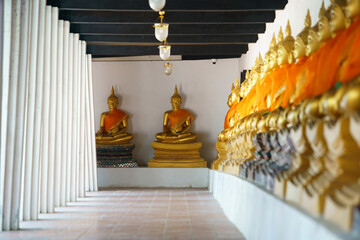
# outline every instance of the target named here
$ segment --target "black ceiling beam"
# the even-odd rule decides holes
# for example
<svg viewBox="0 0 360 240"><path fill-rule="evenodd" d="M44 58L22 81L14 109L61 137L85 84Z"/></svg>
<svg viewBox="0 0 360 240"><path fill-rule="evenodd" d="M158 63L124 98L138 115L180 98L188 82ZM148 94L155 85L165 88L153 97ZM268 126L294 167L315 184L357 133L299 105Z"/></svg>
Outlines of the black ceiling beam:
<svg viewBox="0 0 360 240"><path fill-rule="evenodd" d="M242 35L228 35L230 36L222 35L185 35L187 36L179 35L169 35L167 40L171 43L198 43L196 44L205 43L239 43L237 44L243 43L243 44L256 42L258 38L258 34L246 34ZM80 39L89 42L87 43L108 42L116 42L121 43L121 42L144 43L158 43L154 35L80 35Z"/></svg>
<svg viewBox="0 0 360 240"><path fill-rule="evenodd" d="M172 46L171 51L171 55L204 55L205 52L207 56L208 55L240 55L244 53L248 50L248 45L221 45L207 46L201 45L199 46ZM153 55L159 55L159 49L154 46L119 46L97 45L87 45L87 53L94 55L107 56L130 56Z"/></svg>
<svg viewBox="0 0 360 240"><path fill-rule="evenodd" d="M169 28L169 35L176 34L184 35L189 34L197 34L202 35L211 34L215 34L219 35L224 34L240 34L259 33L263 33L265 30L265 24L189 24L185 25L181 24L172 24ZM128 35L141 34L148 34L154 35L154 30L152 26L140 24L71 24L70 31L74 33L87 34L124 34Z"/></svg>
<svg viewBox="0 0 360 240"><path fill-rule="evenodd" d="M170 12L165 14L165 23L207 23L205 24L214 23L261 23L274 21L275 15L274 11L240 11L235 12ZM67 20L73 23L121 23L134 24L138 23L147 24L152 24L157 21L158 15L156 12L146 12L142 11L130 12L97 11L82 11L60 10L59 15L59 19Z"/></svg>
<svg viewBox="0 0 360 240"><path fill-rule="evenodd" d="M192 11L209 10L213 11L236 10L270 10L283 9L288 0L213 0L168 0L164 8L165 11ZM148 0L93 0L47 0L47 5L57 6L61 9L68 9L77 10L81 9L96 10L137 11L142 10L147 10L152 11L149 6Z"/></svg>
<svg viewBox="0 0 360 240"><path fill-rule="evenodd" d="M241 57L241 54L233 55L184 55L182 56L182 60L201 60L218 59L237 58L239 58Z"/></svg>

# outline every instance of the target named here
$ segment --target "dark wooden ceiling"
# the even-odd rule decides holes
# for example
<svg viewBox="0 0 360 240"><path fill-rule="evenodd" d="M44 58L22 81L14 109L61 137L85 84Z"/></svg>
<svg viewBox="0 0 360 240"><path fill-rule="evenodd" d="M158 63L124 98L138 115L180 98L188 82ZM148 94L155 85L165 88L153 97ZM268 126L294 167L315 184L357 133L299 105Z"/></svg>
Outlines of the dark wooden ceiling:
<svg viewBox="0 0 360 240"><path fill-rule="evenodd" d="M257 42L257 34L265 32L265 23L274 21L275 15L275 10L284 8L288 0L167 0L165 7L165 23L170 23L168 41L172 46L171 55L182 55L182 59L202 59L239 57L248 50L248 43ZM159 22L158 13L150 9L148 0L47 0L47 4L59 7L59 15L60 19L71 21L71 32L80 34L80 39L87 41L87 51L95 57L111 57L157 55L159 42L155 39L153 23Z"/></svg>

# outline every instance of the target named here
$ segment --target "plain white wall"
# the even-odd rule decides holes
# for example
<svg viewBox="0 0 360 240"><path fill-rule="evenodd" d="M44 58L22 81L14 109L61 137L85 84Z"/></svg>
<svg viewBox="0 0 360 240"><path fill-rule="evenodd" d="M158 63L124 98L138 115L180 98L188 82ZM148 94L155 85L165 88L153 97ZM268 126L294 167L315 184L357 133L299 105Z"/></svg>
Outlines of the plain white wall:
<svg viewBox="0 0 360 240"><path fill-rule="evenodd" d="M289 0L288 3L283 10L277 10L275 15L275 19L273 23L266 23L266 30L264 34L258 34L258 42L249 44L249 49L247 53L241 56L239 60L239 67L240 71L247 69L251 69L254 63L260 52L263 58L268 49L274 32L277 37L281 25L285 35L285 31L288 19L289 19L293 37L296 38L296 36L304 27L304 23L308 8L310 12L312 22L312 26L314 26L318 20L318 14L323 0ZM326 9L330 4L330 0L324 0Z"/></svg>
<svg viewBox="0 0 360 240"><path fill-rule="evenodd" d="M134 155L139 164L144 165L153 157L153 149L150 144L156 140L155 134L162 131L163 112L171 109L170 98L173 94L175 85L178 85L179 93L182 97L182 107L190 111L195 117L191 130L198 134L198 140L204 143L200 155L210 163L216 156L215 144L217 140L217 136L223 129L224 118L229 108L226 103L231 90L231 85L239 75L238 59L223 59L214 64L210 60L190 61L179 61L173 62L173 74L167 77L163 72L162 62L93 62L94 99L95 109L96 129L99 129L100 114L108 110L107 103L107 98L110 94L111 86L114 85L116 95L120 97L119 108L126 112L130 117L128 131L134 134L134 141L135 145Z"/></svg>

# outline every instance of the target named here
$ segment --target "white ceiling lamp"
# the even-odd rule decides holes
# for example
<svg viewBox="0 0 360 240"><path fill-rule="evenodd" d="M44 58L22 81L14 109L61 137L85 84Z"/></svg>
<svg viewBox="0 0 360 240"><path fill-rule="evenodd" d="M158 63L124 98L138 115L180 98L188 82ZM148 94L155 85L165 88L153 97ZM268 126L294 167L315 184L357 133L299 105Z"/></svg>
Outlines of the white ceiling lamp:
<svg viewBox="0 0 360 240"><path fill-rule="evenodd" d="M160 45L159 48L159 54L161 59L166 61L167 60L170 58L171 50L171 46L169 45L167 45L166 40L164 45Z"/></svg>
<svg viewBox="0 0 360 240"><path fill-rule="evenodd" d="M168 62L163 65L164 67L164 72L166 76L167 74L167 76L171 75L172 71L172 66L174 66L170 63Z"/></svg>
<svg viewBox="0 0 360 240"><path fill-rule="evenodd" d="M149 0L149 4L151 8L155 11L161 11L161 9L163 9L166 3L166 0Z"/></svg>
<svg viewBox="0 0 360 240"><path fill-rule="evenodd" d="M160 23L156 23L154 24L155 32L155 36L158 41L162 42L167 39L168 35L168 32L169 24L165 23L163 23L163 20L165 12L164 11L160 11L159 14L160 14L160 18L161 22Z"/></svg>

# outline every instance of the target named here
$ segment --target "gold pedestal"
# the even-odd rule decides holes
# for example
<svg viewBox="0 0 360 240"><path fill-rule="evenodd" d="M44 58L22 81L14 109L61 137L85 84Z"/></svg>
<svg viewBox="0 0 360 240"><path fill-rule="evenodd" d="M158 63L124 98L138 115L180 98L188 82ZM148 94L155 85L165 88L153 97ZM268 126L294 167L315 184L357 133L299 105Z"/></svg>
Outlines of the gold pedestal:
<svg viewBox="0 0 360 240"><path fill-rule="evenodd" d="M353 206L349 205L343 205L339 203L330 196L328 195L325 200L324 219L335 224L339 227L344 231L348 232L351 230L353 221L352 222L353 214L352 216L353 210Z"/></svg>
<svg viewBox="0 0 360 240"><path fill-rule="evenodd" d="M287 184L286 186L285 199L290 202L294 203L298 205L301 205L301 200L303 188L304 187L300 184L296 184L289 180L286 184Z"/></svg>
<svg viewBox="0 0 360 240"><path fill-rule="evenodd" d="M324 207L324 194L322 193L315 192L312 194L308 192L306 188L304 188L302 193L302 197L301 207L306 211L311 214L315 216L322 214Z"/></svg>
<svg viewBox="0 0 360 240"><path fill-rule="evenodd" d="M200 157L200 149L202 146L202 142L186 143L164 143L156 141L151 143L154 149L154 153L155 157L150 160L148 164L149 167L207 167L207 162Z"/></svg>
<svg viewBox="0 0 360 240"><path fill-rule="evenodd" d="M230 160L230 152L227 148L226 146L226 142L222 142L218 141L217 143L216 141L216 149L218 153L217 157L213 162L211 165L211 168L215 170L223 170L223 164L228 161Z"/></svg>

